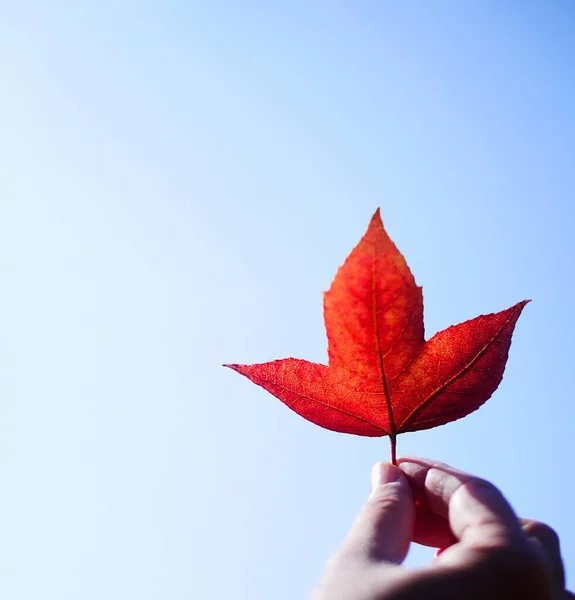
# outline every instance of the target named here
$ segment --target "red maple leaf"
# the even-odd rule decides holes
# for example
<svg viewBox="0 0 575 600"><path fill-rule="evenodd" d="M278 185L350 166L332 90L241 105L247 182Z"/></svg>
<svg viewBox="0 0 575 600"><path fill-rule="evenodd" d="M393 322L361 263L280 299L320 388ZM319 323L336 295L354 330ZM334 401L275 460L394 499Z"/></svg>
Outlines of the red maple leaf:
<svg viewBox="0 0 575 600"><path fill-rule="evenodd" d="M501 382L516 321L528 300L500 312L481 316L443 330L425 342L424 335L422 288L417 285L405 260L385 231L378 208L372 219L366 233L338 271L329 291L324 294L324 317L328 340L329 366L293 358L252 365L225 364L267 390L296 412L313 423L334 431L366 436L390 436L392 461L396 463L396 436L401 433L431 428L463 417L479 408L492 394Z"/></svg>

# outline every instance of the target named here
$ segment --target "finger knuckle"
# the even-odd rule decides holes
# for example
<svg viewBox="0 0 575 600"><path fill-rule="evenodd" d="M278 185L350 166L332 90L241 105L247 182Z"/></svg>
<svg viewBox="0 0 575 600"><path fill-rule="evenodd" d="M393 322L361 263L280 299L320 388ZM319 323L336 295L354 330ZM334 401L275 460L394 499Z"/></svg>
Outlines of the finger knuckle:
<svg viewBox="0 0 575 600"><path fill-rule="evenodd" d="M500 495L500 492L496 486L487 480L479 478L474 478L469 480L466 484L467 490L472 490L475 494L489 496Z"/></svg>
<svg viewBox="0 0 575 600"><path fill-rule="evenodd" d="M530 521L525 523L523 527L524 532L529 536L536 538L548 545L558 548L560 544L560 540L558 534L553 528L546 524L538 521Z"/></svg>

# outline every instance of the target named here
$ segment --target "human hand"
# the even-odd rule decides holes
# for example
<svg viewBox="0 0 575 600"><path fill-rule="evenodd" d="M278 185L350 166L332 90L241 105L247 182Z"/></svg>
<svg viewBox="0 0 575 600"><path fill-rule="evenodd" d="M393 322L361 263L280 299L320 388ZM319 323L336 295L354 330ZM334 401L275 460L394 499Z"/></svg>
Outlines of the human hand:
<svg viewBox="0 0 575 600"><path fill-rule="evenodd" d="M534 521L519 520L499 490L490 483L442 464L425 459L407 458L399 460L399 468L386 463L375 465L372 475L372 492L341 548L329 562L323 579L312 600L502 600L560 600L575 599L575 595L565 590L564 572L557 535L550 527ZM400 566L406 556L411 541L440 549L429 568L411 569Z"/></svg>

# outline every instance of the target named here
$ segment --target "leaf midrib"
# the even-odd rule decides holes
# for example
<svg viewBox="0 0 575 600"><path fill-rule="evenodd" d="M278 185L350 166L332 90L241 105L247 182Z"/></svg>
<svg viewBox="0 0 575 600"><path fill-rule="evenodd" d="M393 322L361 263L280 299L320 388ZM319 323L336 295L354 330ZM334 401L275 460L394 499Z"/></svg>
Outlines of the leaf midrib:
<svg viewBox="0 0 575 600"><path fill-rule="evenodd" d="M379 363L380 374L382 382L382 386L386 402L389 421L390 432L387 434L394 439L398 431L396 429L391 398L387 384L387 379L385 373L383 355L380 338L378 314L376 298L377 294L376 285L376 270L377 248L374 244L373 249L372 274L372 304L374 325L375 329L376 347Z"/></svg>

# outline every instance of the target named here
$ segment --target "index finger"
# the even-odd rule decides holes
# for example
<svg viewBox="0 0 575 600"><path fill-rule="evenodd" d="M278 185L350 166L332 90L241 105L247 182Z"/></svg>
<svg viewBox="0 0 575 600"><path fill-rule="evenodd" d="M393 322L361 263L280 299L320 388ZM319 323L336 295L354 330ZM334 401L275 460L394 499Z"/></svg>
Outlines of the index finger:
<svg viewBox="0 0 575 600"><path fill-rule="evenodd" d="M398 465L406 475L414 488L416 495L424 498L431 511L447 519L453 533L458 540L476 546L487 546L500 545L525 538L515 513L500 491L492 484L482 479L439 462L421 458L401 458Z"/></svg>

